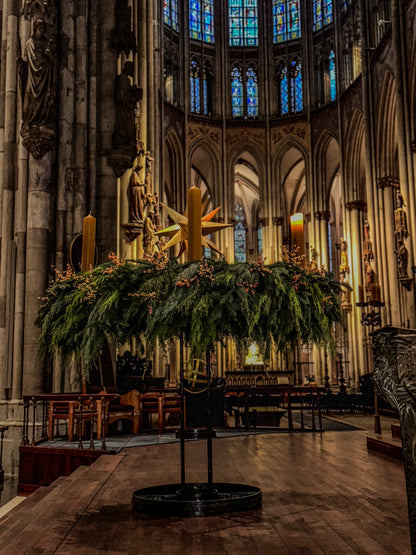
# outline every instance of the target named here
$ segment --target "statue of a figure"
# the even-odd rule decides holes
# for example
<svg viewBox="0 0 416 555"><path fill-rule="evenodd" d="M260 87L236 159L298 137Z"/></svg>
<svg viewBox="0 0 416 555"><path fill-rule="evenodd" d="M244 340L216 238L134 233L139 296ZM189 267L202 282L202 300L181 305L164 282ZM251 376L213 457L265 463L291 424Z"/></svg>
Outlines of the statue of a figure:
<svg viewBox="0 0 416 555"><path fill-rule="evenodd" d="M136 136L136 106L142 97L142 89L137 86L132 84L130 80L134 75L134 63L128 60L124 65L123 71L116 79L116 89L115 93L116 101L116 112L115 131L113 135L112 145L114 149L127 146L135 148Z"/></svg>
<svg viewBox="0 0 416 555"><path fill-rule="evenodd" d="M340 304L342 309L348 312L351 311L352 307L351 298L351 287L348 282L345 278L345 274L343 274L343 278L341 282L341 293Z"/></svg>
<svg viewBox="0 0 416 555"><path fill-rule="evenodd" d="M143 222L144 214L144 210L146 202L146 198L145 185L139 181L139 167L135 167L132 172L127 190L128 201L129 205L129 223Z"/></svg>
<svg viewBox="0 0 416 555"><path fill-rule="evenodd" d="M397 261L399 275L399 279L409 279L407 268L408 268L408 252L405 246L403 241L400 241L398 249L395 249Z"/></svg>
<svg viewBox="0 0 416 555"><path fill-rule="evenodd" d="M45 35L46 27L44 19L38 18L33 25L33 33L26 43L23 56L19 63L23 100L23 120L21 133L24 138L34 128L41 132L46 127L55 125L56 118L57 66L56 46L52 39L47 39Z"/></svg>
<svg viewBox="0 0 416 555"><path fill-rule="evenodd" d="M364 225L364 239L363 248L364 260L368 261L373 259L374 257L372 246L372 243L370 239L370 229L369 222L365 220Z"/></svg>
<svg viewBox="0 0 416 555"><path fill-rule="evenodd" d="M145 256L152 256L156 250L156 246L154 233L156 232L156 228L154 224L153 219L154 215L153 210L149 210L149 212L144 222L143 231L143 248Z"/></svg>
<svg viewBox="0 0 416 555"><path fill-rule="evenodd" d="M368 293L371 293L371 285L375 283L375 273L371 265L368 261L365 261L364 265L365 269L365 288Z"/></svg>
<svg viewBox="0 0 416 555"><path fill-rule="evenodd" d="M408 236L407 218L406 211L405 211L403 198L399 190L396 193L396 209L394 213L395 230L395 234L399 242Z"/></svg>
<svg viewBox="0 0 416 555"><path fill-rule="evenodd" d="M340 274L344 274L349 273L347 245L346 241L342 238L341 237L340 246L340 270L339 268Z"/></svg>
<svg viewBox="0 0 416 555"><path fill-rule="evenodd" d="M318 253L316 249L312 246L310 247L311 251L311 258L309 268L310 266L310 270L316 270L318 266L317 261L318 257Z"/></svg>

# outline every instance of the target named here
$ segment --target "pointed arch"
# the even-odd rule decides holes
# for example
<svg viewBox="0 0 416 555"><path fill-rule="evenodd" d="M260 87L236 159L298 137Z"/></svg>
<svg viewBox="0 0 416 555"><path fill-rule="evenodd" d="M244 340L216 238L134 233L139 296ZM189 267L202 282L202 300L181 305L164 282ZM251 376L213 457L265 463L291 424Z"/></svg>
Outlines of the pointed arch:
<svg viewBox="0 0 416 555"><path fill-rule="evenodd" d="M384 75L379 102L379 108L377 116L376 139L376 144L377 162L376 167L378 171L378 176L398 175L397 160L396 114L396 90L394 77L391 71L387 69Z"/></svg>
<svg viewBox="0 0 416 555"><path fill-rule="evenodd" d="M182 178L184 174L183 157L183 151L180 139L176 131L171 127L167 132L165 138L164 155L164 170L163 183L162 200L168 205L174 208L182 208L181 204L181 194L183 189Z"/></svg>

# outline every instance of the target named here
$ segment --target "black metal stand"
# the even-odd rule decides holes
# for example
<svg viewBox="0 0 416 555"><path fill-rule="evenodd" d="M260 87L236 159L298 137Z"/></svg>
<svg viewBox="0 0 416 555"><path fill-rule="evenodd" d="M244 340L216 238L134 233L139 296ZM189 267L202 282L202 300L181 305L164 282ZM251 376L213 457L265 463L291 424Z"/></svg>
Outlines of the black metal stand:
<svg viewBox="0 0 416 555"><path fill-rule="evenodd" d="M260 508L262 503L262 494L259 488L248 485L229 483L213 483L213 457L212 442L215 432L212 427L211 400L211 375L210 348L206 352L207 382L206 426L204 430L207 443L207 483L186 483L185 440L190 435L203 430L185 430L183 350L184 346L183 336L180 338L180 360L181 364L180 375L181 406L182 410L180 430L181 460L181 483L150 487L134 491L132 498L132 510L139 513L190 517L195 516L205 516L252 510Z"/></svg>

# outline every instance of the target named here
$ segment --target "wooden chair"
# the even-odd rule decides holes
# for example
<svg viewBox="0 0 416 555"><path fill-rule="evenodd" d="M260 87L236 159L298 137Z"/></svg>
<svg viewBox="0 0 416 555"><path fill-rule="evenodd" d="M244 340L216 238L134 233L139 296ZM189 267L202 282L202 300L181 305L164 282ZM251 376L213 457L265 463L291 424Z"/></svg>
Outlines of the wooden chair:
<svg viewBox="0 0 416 555"><path fill-rule="evenodd" d="M101 409L99 408L100 416L98 418L98 423L100 420L103 424L103 430L100 426L100 433L99 437L107 436L109 426L113 423L120 420L127 420L131 422L133 434L139 433L140 419L140 395L138 391L133 390L123 395L120 395L116 401L104 402ZM107 388L106 393L110 393ZM104 410L104 415L100 411Z"/></svg>
<svg viewBox="0 0 416 555"><path fill-rule="evenodd" d="M145 422L146 416L148 417L154 414L158 414L158 425L159 435L161 435L164 431L166 423L166 414L178 412L181 412L181 395L158 392L148 392L140 395L140 420L139 429L142 430Z"/></svg>

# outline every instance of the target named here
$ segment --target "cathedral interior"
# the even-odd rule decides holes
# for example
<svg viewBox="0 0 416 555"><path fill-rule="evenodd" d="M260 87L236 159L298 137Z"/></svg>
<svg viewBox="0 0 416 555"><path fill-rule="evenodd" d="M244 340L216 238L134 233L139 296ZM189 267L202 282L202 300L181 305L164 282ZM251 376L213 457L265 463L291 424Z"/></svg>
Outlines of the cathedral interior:
<svg viewBox="0 0 416 555"><path fill-rule="evenodd" d="M343 284L340 296L342 321L334 326L334 352L306 344L291 353L271 353L267 368L282 373L282 383L339 386L341 376L349 392L359 392L361 377L372 372L371 331L382 326L416 328L415 294L416 246L412 228L416 215L416 2L409 0L115 0L60 2L56 0L0 0L0 132L0 423L9 426L6 469L17 465L24 395L79 391L81 377L75 361L63 362L58 355L45 360L39 356L39 329L34 321L49 283L70 264L77 272L81 263L79 241L86 215L96 218L95 263L103 263L112 252L120 259L149 259L163 249L164 239L154 233L172 224L166 207L185 214L188 188L195 186L201 190L205 214L221 206L215 220L229 225L211 239L228 262L273 263L282 259L293 243L293 215L301 219L302 237L299 247L310 268L324 268ZM262 357L255 345L250 352L239 353L231 342L216 347L215 359L216 376L240 369L250 353ZM175 381L180 368L177 350L174 345L153 355L153 375ZM214 249L203 248L206 258L218 256ZM179 255L177 245L169 253Z"/></svg>

